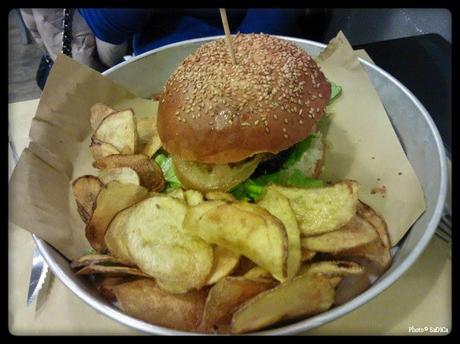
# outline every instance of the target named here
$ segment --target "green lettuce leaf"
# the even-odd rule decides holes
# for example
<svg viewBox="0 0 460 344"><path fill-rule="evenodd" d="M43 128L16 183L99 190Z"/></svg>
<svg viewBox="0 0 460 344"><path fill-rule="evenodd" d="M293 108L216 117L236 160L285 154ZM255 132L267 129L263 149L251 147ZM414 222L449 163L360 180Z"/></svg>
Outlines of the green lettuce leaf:
<svg viewBox="0 0 460 344"><path fill-rule="evenodd" d="M331 84L331 93L330 97L329 104L339 96L342 92L342 87L338 85L331 81L328 82Z"/></svg>
<svg viewBox="0 0 460 344"><path fill-rule="evenodd" d="M182 186L179 180L175 174L172 162L172 158L165 152L161 151L155 156L154 160L161 168L165 178L166 184L165 192L168 192Z"/></svg>
<svg viewBox="0 0 460 344"><path fill-rule="evenodd" d="M299 187L319 187L323 186L323 182L320 180L312 178L300 169L298 167L304 166L301 161L304 154L313 154L308 150L313 147L313 141L321 137L317 134L312 134L306 139L296 144L291 150L288 157L278 171L268 174L250 178L233 188L230 192L238 199L254 200L255 201L261 198L265 191L265 187L270 184Z"/></svg>
<svg viewBox="0 0 460 344"><path fill-rule="evenodd" d="M288 158L284 163L282 167L284 169L291 167L297 163L302 157L309 148L311 148L313 141L319 136L316 134L310 134L306 139L294 145L291 150L290 154Z"/></svg>

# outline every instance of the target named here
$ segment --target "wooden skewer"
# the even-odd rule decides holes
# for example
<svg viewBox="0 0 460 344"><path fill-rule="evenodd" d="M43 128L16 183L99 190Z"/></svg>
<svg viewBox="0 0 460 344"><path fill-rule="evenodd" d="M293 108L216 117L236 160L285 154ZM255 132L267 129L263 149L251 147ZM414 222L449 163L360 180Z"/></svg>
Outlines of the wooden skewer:
<svg viewBox="0 0 460 344"><path fill-rule="evenodd" d="M232 60L232 64L237 65L234 52L231 41L231 35L227 17L225 8L220 8L220 13L223 25L226 38L227 46Z"/></svg>

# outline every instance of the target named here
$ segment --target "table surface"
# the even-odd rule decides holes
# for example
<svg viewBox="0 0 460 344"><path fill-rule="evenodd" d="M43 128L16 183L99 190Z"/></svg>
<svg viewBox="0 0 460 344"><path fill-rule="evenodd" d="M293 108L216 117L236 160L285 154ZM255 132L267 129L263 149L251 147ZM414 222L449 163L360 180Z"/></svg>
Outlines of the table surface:
<svg viewBox="0 0 460 344"><path fill-rule="evenodd" d="M430 332L430 328L443 327L451 329L451 246L435 236L415 264L397 281L385 291L363 306L337 320L307 332L301 335L403 335L444 334ZM120 324L97 312L81 300L51 274L45 293L34 303L27 307L26 301L34 244L30 233L10 223L9 233L9 331L16 335L51 335L55 334L68 335L94 334L105 335L141 335L143 334ZM10 139L19 155L28 144L28 134L32 118L39 100L33 100L9 105L9 129ZM13 152L9 146L9 177L14 167ZM420 328L429 330L425 332L409 332Z"/></svg>

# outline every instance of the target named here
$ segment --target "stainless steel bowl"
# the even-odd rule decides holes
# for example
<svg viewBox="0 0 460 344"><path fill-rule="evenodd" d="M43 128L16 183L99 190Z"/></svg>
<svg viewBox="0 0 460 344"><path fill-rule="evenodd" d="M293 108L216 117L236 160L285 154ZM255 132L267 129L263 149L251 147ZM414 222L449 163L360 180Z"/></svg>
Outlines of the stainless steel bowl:
<svg viewBox="0 0 460 344"><path fill-rule="evenodd" d="M446 195L447 181L447 174L444 147L438 131L432 119L425 108L409 90L387 72L372 64L359 59L375 87L397 133L404 149L422 185L426 200L426 211L417 221L395 251L393 264L390 269L375 282L372 287L348 303L307 319L285 326L258 332L265 335L281 335L296 334L323 325L348 313L368 302L402 276L420 255L432 237L440 220ZM103 74L140 96L147 97L153 93L160 92L165 82L171 73L185 57L205 42L222 37L218 36L185 41L165 46L135 57L112 68ZM149 324L128 316L103 299L85 279L75 276L68 263L58 252L35 235L34 240L54 274L75 294L99 312L123 324L147 333L160 335L189 334L187 333ZM318 55L327 45L307 40L287 37L279 37L296 43L314 57Z"/></svg>

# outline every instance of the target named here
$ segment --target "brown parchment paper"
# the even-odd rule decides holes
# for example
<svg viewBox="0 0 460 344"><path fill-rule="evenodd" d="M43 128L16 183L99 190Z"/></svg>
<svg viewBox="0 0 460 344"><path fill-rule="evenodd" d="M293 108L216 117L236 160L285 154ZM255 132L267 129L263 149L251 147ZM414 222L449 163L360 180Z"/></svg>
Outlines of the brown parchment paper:
<svg viewBox="0 0 460 344"><path fill-rule="evenodd" d="M341 31L328 45L318 58L318 62L327 77L342 87L342 96L332 103L328 109L333 115L327 128L326 141L328 148L326 152L325 167L320 179L335 181L348 178L357 180L361 184L359 198L382 214L388 226L392 246L400 240L410 227L425 210L425 202L423 192L419 181L405 154L376 91L359 61L356 54Z"/></svg>
<svg viewBox="0 0 460 344"><path fill-rule="evenodd" d="M97 174L91 165L93 160L88 149L90 138L89 109L95 102L104 102L117 109L132 108L137 116L156 116L157 102L139 98L95 71L63 55L59 55L51 72L31 126L29 147L24 150L12 176L9 189L10 221L47 241L69 259L77 258L90 248L84 234L84 225L77 212L71 189L72 180L84 174ZM419 182L405 155L376 93L350 46L343 35L339 34L329 45L325 53L320 56L319 62L326 76L343 87L343 94L329 109L335 114L327 128L326 139L328 146L323 179L332 181L351 177L362 183L360 198L380 212L388 223L392 243L396 244L424 209L424 199ZM380 194L370 195L370 189L385 184L387 192L383 199Z"/></svg>
<svg viewBox="0 0 460 344"><path fill-rule="evenodd" d="M52 69L31 126L29 147L24 150L11 178L9 189L9 219L18 226L36 234L56 248L69 259L77 258L90 248L84 233L84 224L77 213L70 182L79 176L86 174L97 175L97 171L91 166L93 159L89 150L91 132L89 120L89 109L95 102L104 102L117 109L132 108L138 117L156 115L158 104L138 97L113 82L99 73L63 55L59 55Z"/></svg>

